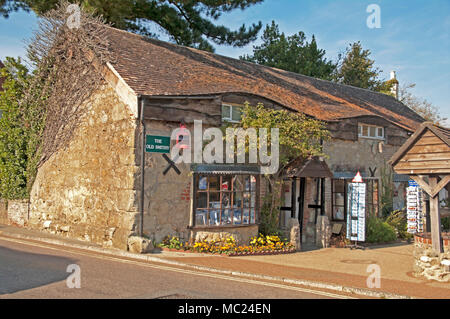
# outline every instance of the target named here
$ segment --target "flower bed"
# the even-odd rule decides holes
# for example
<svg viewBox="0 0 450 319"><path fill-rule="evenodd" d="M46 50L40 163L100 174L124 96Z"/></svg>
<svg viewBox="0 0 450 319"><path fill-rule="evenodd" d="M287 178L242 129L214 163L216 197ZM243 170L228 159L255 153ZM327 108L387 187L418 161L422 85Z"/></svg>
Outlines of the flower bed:
<svg viewBox="0 0 450 319"><path fill-rule="evenodd" d="M191 244L187 243L181 243L178 238L174 237L170 238L158 246L167 251L204 253L219 255L230 256L266 255L293 253L295 249L291 244L281 240L278 236L264 236L260 234L260 236L252 238L249 245L238 245L232 236L220 241L202 241Z"/></svg>

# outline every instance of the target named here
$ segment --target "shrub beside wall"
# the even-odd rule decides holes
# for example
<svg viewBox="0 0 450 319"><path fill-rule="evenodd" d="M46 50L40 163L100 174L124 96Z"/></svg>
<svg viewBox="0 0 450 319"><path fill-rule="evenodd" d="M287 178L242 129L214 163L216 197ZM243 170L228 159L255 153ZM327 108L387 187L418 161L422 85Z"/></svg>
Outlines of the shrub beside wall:
<svg viewBox="0 0 450 319"><path fill-rule="evenodd" d="M367 227L366 242L371 243L378 243L391 242L397 240L397 237L395 228L386 222L379 218L375 217L369 217L367 220Z"/></svg>

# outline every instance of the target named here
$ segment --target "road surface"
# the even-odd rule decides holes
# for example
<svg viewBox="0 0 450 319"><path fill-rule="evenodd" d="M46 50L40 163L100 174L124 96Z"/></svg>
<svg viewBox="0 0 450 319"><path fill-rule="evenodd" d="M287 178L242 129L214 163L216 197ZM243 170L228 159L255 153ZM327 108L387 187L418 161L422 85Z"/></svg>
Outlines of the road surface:
<svg viewBox="0 0 450 319"><path fill-rule="evenodd" d="M0 298L128 298L139 299L143 298L182 299L264 299L268 298L297 299L337 298L341 296L333 293L312 290L299 287L244 278L178 268L173 266L134 260L77 249L34 242L0 237ZM76 285L75 268L79 270L79 282L80 288L68 288Z"/></svg>

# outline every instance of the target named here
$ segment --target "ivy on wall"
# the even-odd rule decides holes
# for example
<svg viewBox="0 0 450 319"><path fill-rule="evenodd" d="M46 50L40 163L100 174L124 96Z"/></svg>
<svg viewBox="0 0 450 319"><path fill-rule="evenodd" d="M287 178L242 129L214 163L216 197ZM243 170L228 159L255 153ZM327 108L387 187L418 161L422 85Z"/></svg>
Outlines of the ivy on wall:
<svg viewBox="0 0 450 319"><path fill-rule="evenodd" d="M22 103L25 93L28 89L33 75L23 63L20 59L16 59L8 57L5 61L5 67L0 72L0 76L4 78L3 91L0 91L0 108L2 115L0 122L0 197L7 199L20 199L27 198L35 173L35 167L33 159L36 157L43 125L43 117L35 116L36 106L39 102L29 103Z"/></svg>

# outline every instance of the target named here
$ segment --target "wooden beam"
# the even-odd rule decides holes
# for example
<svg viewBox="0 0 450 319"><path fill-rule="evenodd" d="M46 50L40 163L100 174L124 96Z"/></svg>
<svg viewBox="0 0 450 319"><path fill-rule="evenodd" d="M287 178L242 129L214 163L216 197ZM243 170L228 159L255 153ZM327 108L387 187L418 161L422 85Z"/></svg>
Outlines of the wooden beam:
<svg viewBox="0 0 450 319"><path fill-rule="evenodd" d="M437 185L436 185L432 191L432 195L433 197L438 195L438 194L450 181L450 175L446 175L445 177L441 179Z"/></svg>
<svg viewBox="0 0 450 319"><path fill-rule="evenodd" d="M443 143L444 144L438 145L416 145L412 146L408 153L412 154L423 153L433 153L448 152L450 147Z"/></svg>
<svg viewBox="0 0 450 319"><path fill-rule="evenodd" d="M442 169L399 169L396 167L394 167L395 172L399 174L410 175L428 175L432 174L437 175L441 175L450 174L450 168Z"/></svg>
<svg viewBox="0 0 450 319"><path fill-rule="evenodd" d="M435 136L424 136L418 140L418 141L414 144L418 146L437 145L445 145L445 143L439 138Z"/></svg>
<svg viewBox="0 0 450 319"><path fill-rule="evenodd" d="M417 175L413 175L411 176L410 176L413 180L417 182L422 189L431 197L432 190L431 188L425 181L421 176Z"/></svg>
<svg viewBox="0 0 450 319"><path fill-rule="evenodd" d="M430 161L426 160L418 161L410 161L402 160L397 163L395 167L397 169L401 169L399 170L406 169L413 170L426 169L430 170L435 169L446 169L450 168L450 159L446 159L442 160L436 160Z"/></svg>
<svg viewBox="0 0 450 319"><path fill-rule="evenodd" d="M430 208L431 230L431 234L432 244L433 250L437 253L443 253L443 245L441 231L441 221L439 211L440 206L439 204L439 200L438 196L430 197ZM437 177L433 176L429 176L429 186L434 189L438 184Z"/></svg>
<svg viewBox="0 0 450 319"><path fill-rule="evenodd" d="M421 187L429 196L433 198L434 197L450 182L450 175L447 175L433 187L425 182L425 181L421 176L417 175L415 175L411 176L411 178L418 183ZM431 182L431 178L430 176L430 180Z"/></svg>

